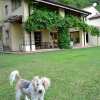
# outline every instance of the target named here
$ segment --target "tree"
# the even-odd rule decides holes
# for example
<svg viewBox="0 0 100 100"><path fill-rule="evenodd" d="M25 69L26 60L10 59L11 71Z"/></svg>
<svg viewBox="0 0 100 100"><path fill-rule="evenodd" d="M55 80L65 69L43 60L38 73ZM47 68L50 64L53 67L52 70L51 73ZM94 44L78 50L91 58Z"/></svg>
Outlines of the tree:
<svg viewBox="0 0 100 100"><path fill-rule="evenodd" d="M69 5L79 8L81 8L81 9L88 6L92 6L93 3L97 3L98 4L96 8L99 10L100 10L100 1L98 0L56 0L59 2Z"/></svg>

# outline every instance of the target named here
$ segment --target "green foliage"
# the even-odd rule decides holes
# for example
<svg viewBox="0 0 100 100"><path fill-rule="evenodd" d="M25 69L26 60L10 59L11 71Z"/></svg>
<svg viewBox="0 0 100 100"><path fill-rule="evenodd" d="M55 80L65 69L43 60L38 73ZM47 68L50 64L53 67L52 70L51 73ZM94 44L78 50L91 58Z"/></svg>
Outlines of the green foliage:
<svg viewBox="0 0 100 100"><path fill-rule="evenodd" d="M42 10L44 11L38 9L34 9L34 10L31 16L30 16L25 24L25 29L29 32L43 29L48 29L49 30L55 27L55 29L58 22L59 16L57 16L56 12L50 12L46 10Z"/></svg>
<svg viewBox="0 0 100 100"><path fill-rule="evenodd" d="M81 9L85 7L90 6L94 3L96 2L98 5L97 4L97 9L100 10L100 1L98 0L56 0L59 2L69 5L79 8L81 8Z"/></svg>
<svg viewBox="0 0 100 100"><path fill-rule="evenodd" d="M90 6L94 3L96 2L98 4L96 8L100 11L100 1L98 0L74 0L76 1L72 0L54 0L54 1L63 3L69 5L73 6L74 7L81 8L81 9L85 7ZM29 3L31 3L35 0L24 0L27 1Z"/></svg>
<svg viewBox="0 0 100 100"><path fill-rule="evenodd" d="M89 0L74 0L76 1L72 0L58 0L59 2L69 5L80 8L82 8L86 5L89 4Z"/></svg>
<svg viewBox="0 0 100 100"><path fill-rule="evenodd" d="M90 31L93 36L100 36L100 30L96 27L91 26L91 30Z"/></svg>
<svg viewBox="0 0 100 100"><path fill-rule="evenodd" d="M70 47L70 41L69 43L70 40L69 35L68 28L63 27L59 27L58 32L59 32L58 35L58 42L59 48L64 49L62 48L66 49Z"/></svg>

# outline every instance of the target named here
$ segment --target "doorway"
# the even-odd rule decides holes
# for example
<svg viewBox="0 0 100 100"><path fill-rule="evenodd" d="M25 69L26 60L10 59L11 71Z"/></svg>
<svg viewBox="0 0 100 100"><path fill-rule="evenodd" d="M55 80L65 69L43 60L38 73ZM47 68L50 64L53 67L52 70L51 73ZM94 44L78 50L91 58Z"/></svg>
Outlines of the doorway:
<svg viewBox="0 0 100 100"><path fill-rule="evenodd" d="M89 41L89 37L87 32L86 34L86 43L90 42Z"/></svg>
<svg viewBox="0 0 100 100"><path fill-rule="evenodd" d="M40 49L41 48L42 36L41 32L34 32L35 42L36 49Z"/></svg>

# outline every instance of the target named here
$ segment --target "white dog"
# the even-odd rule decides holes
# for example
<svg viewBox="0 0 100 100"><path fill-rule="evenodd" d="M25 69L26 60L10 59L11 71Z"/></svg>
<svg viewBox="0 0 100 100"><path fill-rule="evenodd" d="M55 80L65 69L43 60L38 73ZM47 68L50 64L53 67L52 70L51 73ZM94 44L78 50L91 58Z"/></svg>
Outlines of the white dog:
<svg viewBox="0 0 100 100"><path fill-rule="evenodd" d="M10 78L10 83L12 86L15 80L16 84L16 100L21 100L21 96L24 95L25 96L25 100L44 100L44 96L45 92L48 88L50 85L50 79L49 79L45 77L40 78L37 76L32 79L32 81L28 81L28 80L21 79L21 77L18 71L17 70L12 72L11 71Z"/></svg>

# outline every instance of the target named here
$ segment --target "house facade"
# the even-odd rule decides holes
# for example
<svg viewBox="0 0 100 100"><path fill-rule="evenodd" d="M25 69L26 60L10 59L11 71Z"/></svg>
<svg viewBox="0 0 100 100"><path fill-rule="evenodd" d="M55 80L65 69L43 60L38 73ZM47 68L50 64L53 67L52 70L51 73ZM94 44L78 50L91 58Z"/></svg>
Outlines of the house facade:
<svg viewBox="0 0 100 100"><path fill-rule="evenodd" d="M84 8L84 10L90 12L91 13L88 17L87 15L86 22L89 26L90 25L97 27L99 30L100 28L100 13L96 8L96 6L92 6ZM100 47L100 37L94 36L90 34L92 33L87 33L88 37L88 44L94 46L95 46L99 45Z"/></svg>
<svg viewBox="0 0 100 100"><path fill-rule="evenodd" d="M39 30L35 32L27 33L24 29L24 23L27 19L29 15L31 12L28 8L28 3L24 0L4 0L2 6L2 12L0 16L3 16L2 23L0 25L2 33L3 47L4 50L15 51L28 51L28 52L37 50L38 49L54 48L58 48L58 34L56 29L52 30L51 32L47 30ZM68 6L60 4L61 3L54 2L50 0L37 0L33 3L38 3L39 5L44 6L54 11L56 11L58 12L60 16L64 17L66 14L70 14L74 16L78 16L76 17L81 18L84 20L89 13L85 11L81 10ZM70 29L69 30L71 39L72 38L75 45L78 45L82 47L86 46L86 33L84 33L76 28L72 28Z"/></svg>

